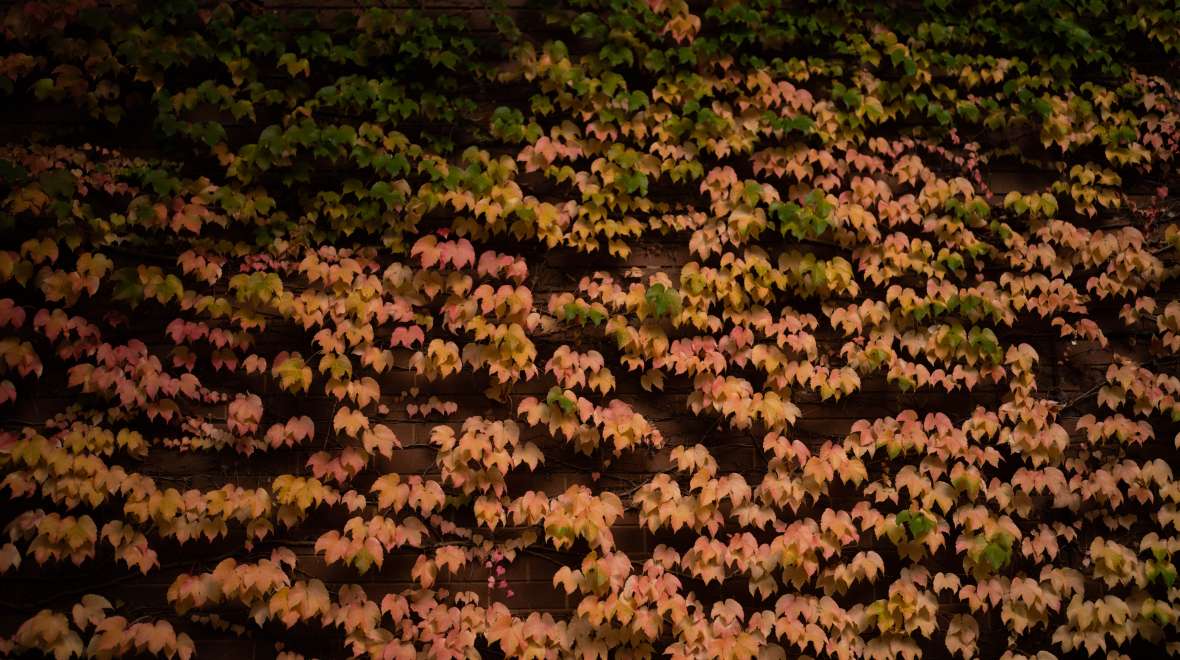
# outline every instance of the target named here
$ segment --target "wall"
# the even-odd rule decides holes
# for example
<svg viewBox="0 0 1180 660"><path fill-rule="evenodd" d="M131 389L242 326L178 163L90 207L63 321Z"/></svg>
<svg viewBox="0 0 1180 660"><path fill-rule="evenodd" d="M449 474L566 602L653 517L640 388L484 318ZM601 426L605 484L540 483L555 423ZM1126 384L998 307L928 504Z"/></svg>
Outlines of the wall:
<svg viewBox="0 0 1180 660"><path fill-rule="evenodd" d="M161 620L174 627L162 652L231 657L344 657L360 636L373 654L396 653L382 626L429 658L454 650L513 656L503 631L550 636L554 657L609 647L698 656L820 652L792 635L789 596L834 598L803 607L833 618L816 626L830 655L951 654L998 656L1091 649L1098 639L1131 655L1161 646L1177 651L1175 569L1175 368L1180 319L1176 274L1176 16L1146 3L1125 15L1055 3L975 6L990 23L936 3L836 8L731 3L581 3L553 8L511 2L503 8L520 35L481 2L424 2L420 20L354 8L356 4L277 1L238 5L6 4L0 161L5 163L0 308L4 357L4 546L1 632L7 653L70 652L66 639L99 639L77 616L69 633L33 617L46 609L67 615L86 593L105 596L124 625ZM544 461L537 470L514 464L493 500L510 512L530 490L545 494L542 519L488 528L457 480L442 473L437 431L475 417L518 423L519 441L487 450L510 460L531 441ZM680 588L634 607L660 609L660 632L646 639L614 603L606 610L617 637L530 620L533 613L588 621L595 604L559 585L565 573L608 551L623 553L622 573L674 575ZM452 499L432 516L418 511L428 540L385 550L382 565L361 571L354 554L331 562L327 534L390 513L370 487L389 473L437 482ZM185 609L176 589L225 561L262 562L284 547L295 560L280 570L288 584L323 583L332 599L327 615L299 614L271 591ZM830 377L788 377L739 343L787 347L787 334L735 315L758 303L755 273L733 289L715 272L692 294L690 267L726 268L757 248L769 255L772 291L761 302L774 318L815 318L815 351L782 349L794 366L834 370ZM536 356L508 348L492 357L519 377L505 378L463 356L460 372L436 379L413 368L433 338L482 351L481 323L522 326ZM422 598L421 561L446 562L439 547L458 547L462 565L437 577L454 609L383 617L371 627L339 619L359 584L373 609L390 593ZM671 527L677 499L645 515L641 498L666 473L687 493L738 475L754 490L717 508L720 529ZM566 388L597 412L584 428L635 433L637 446L614 452L608 437L588 456L529 416L561 414ZM559 497L579 485L595 495L574 524L599 511L604 493L616 494L625 510L608 528L614 543L559 541ZM548 362L561 347L599 351L617 383L609 393L560 386ZM626 286L603 295L613 325L577 324L549 302L564 293L593 303L585 278L604 271ZM888 293L894 284L927 296L929 282L993 306L995 317L961 309L934 319ZM351 74L407 86L335 106L318 92ZM524 311L465 308L482 282L522 287ZM283 509L282 476L317 477L333 502ZM806 548L819 575L851 570L850 589L838 592L814 576L790 583L792 542ZM1020 534L992 569L970 562L972 541L1011 528ZM1116 608L1104 596L1137 608L1153 597L1164 614L1137 609L1118 622L1088 627L1076 608ZM320 263L344 266L322 248L363 249L351 281L309 277ZM722 579L710 581L690 549L713 538L727 545ZM176 319L237 332L250 343L225 354ZM890 434L853 427L906 412L932 422L906 426L895 454ZM824 285L774 260L792 250L826 260ZM259 515L223 516L208 494L231 484ZM308 388L290 387L276 368L294 350L308 360ZM481 270L474 260L490 250L527 266L527 277ZM268 429L307 416L315 432L291 443L271 442ZM351 372L337 386L374 387L376 396L331 394L332 361L344 357ZM831 207L823 227L798 227L814 188ZM995 334L959 347L940 339L954 322ZM798 408L788 423L750 400L773 392ZM836 309L880 300L885 318L863 311L845 331ZM801 149L800 172L771 172L777 149ZM336 318L300 318L305 299L339 306ZM475 278L452 295L423 293L458 272ZM113 634L124 652L147 649L149 631ZM707 352L661 350L657 337L700 340ZM190 256L224 259L224 272L204 281ZM1111 370L1126 359L1148 370L1140 387ZM898 381L942 368L948 381L903 388ZM184 516L218 533L182 543ZM513 554L492 589L487 552ZM500 224L477 200L498 199L517 225ZM97 522L94 530L44 520L53 511ZM136 541L112 542L104 524L122 519ZM406 161L382 171L357 144ZM729 402L694 415L691 399L711 393ZM992 432L971 435L974 410L994 414ZM342 480L325 476L351 454L363 464ZM658 66L636 56L699 57L696 64ZM389 349L390 368L377 370L360 353ZM754 594L761 566L775 576L773 594ZM422 341L399 344L395 328L423 327ZM673 456L697 444L715 467ZM393 448L364 435L382 424L397 438ZM857 522L846 539L829 516L850 513ZM107 450L102 430L141 436ZM664 367L663 390L645 387L639 376ZM595 136L592 123L630 126L630 133ZM626 255L607 251L627 216L637 229L619 233ZM404 187L403 199L383 200L375 182ZM157 555L146 572L129 559L146 547ZM271 520L274 532L252 541L248 524ZM978 496L954 469L979 469ZM934 529L906 526L904 511L920 512ZM626 347L609 329L649 332ZM192 588L214 600L222 574ZM479 147L483 166L460 165L466 147ZM340 411L363 410L363 427L352 431ZM737 547L744 532L759 546L753 560ZM947 197L985 208L957 216ZM699 214L666 231L665 213ZM432 395L452 408L416 415ZM679 181L667 172L680 162L699 166ZM752 390L709 390L724 376ZM790 507L787 486L816 493ZM979 605L972 590L995 590L993 607ZM105 254L110 267L88 267L82 254ZM109 382L75 366L113 367ZM998 375L967 387L980 364ZM874 343L890 348L883 364L867 352ZM488 165L502 155L516 165L511 173ZM92 486L102 501L69 501ZM497 400L484 391L499 380L509 387ZM479 620L433 622L445 611ZM356 60L336 60L321 36ZM880 576L853 561L879 558ZM494 622L498 602L516 619ZM435 259L429 237L451 248ZM468 326L445 327L447 310ZM430 179L448 161L455 175ZM569 44L566 63L550 41ZM741 516L770 515L760 528ZM693 327L707 313L719 327ZM108 350L130 349L133 365Z"/></svg>

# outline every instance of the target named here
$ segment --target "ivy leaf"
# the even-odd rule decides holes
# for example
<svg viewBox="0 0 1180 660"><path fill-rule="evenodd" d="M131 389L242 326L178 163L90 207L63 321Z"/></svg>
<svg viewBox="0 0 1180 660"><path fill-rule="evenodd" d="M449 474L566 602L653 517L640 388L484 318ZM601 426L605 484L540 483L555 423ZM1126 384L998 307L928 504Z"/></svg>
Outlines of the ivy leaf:
<svg viewBox="0 0 1180 660"><path fill-rule="evenodd" d="M914 540L920 540L927 534L937 526L935 521L920 512L906 510L897 514L896 519L897 522L906 526Z"/></svg>
<svg viewBox="0 0 1180 660"><path fill-rule="evenodd" d="M668 315L679 313L681 306L681 302L679 294L673 290L669 289L662 283L656 283L647 289L644 300L655 319Z"/></svg>
<svg viewBox="0 0 1180 660"><path fill-rule="evenodd" d="M554 387L550 389L546 398L546 403L550 405L558 405L564 414L570 414L574 412L576 405L574 401L565 396L563 391L558 387Z"/></svg>
<svg viewBox="0 0 1180 660"><path fill-rule="evenodd" d="M982 557L991 567L993 571L997 571L1006 566L1011 557L1012 549L1011 545L1012 541L1010 537L1004 536L999 536L991 538L982 551Z"/></svg>
<svg viewBox="0 0 1180 660"><path fill-rule="evenodd" d="M77 185L77 179L70 171L63 169L57 169L45 173L39 176L38 180L43 190L49 195L53 197L64 198L68 199L74 196Z"/></svg>

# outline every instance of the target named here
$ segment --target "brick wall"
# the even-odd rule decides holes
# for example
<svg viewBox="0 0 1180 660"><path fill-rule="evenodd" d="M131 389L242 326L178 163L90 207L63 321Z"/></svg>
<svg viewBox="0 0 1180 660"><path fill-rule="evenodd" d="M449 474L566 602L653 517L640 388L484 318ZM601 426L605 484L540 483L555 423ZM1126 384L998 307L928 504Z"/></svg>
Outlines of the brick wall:
<svg viewBox="0 0 1180 660"><path fill-rule="evenodd" d="M226 556L242 556L241 538L191 543L181 548L171 540L160 541L161 568L143 578L105 556L81 566L30 567L4 579L0 631L8 631L32 609L69 606L81 594L97 591L132 602L159 604L160 615L169 611L163 594L177 575L207 568ZM464 374L424 386L418 401L432 394L460 405L453 416L410 417L392 396L419 385L403 367L378 378L392 413L380 420L392 428L404 446L357 478L351 486L364 493L374 476L384 471L439 476L428 440L432 428L477 415L498 419L514 418L515 403L526 396L544 397L552 382L546 377L514 389L511 404L492 402L481 393L487 379ZM903 393L880 378L866 378L860 391L835 403L804 392L797 401L802 413L794 433L811 447L845 436L854 421L892 415L906 408L966 416L978 403L995 408L1005 390L980 386L973 391L948 394L931 390ZM617 397L626 401L658 427L670 445L704 443L720 462L720 472L740 472L755 485L767 466L758 448L761 436L689 414L684 401L692 384L673 378L663 393L643 392L636 377L616 367ZM302 473L308 457L322 447L317 444L247 456L154 449L138 471L179 489L212 489L228 483L266 487L277 474ZM1027 318L1005 331L1000 340L1031 343L1041 357L1039 384L1044 395L1066 403L1093 391L1116 350L1131 354L1141 350L1134 333L1107 332L1113 344L1107 348L1062 340L1040 319ZM625 491L669 469L668 450L629 453L604 470L598 460L577 455L542 430L522 428L522 436L543 447L547 463L537 474L514 474L508 479L511 494L531 489L554 495L576 483ZM521 244L516 251L527 257L536 309L544 311L549 294L569 289L581 277L601 269L663 271L676 278L689 255L686 236L683 240L635 242L632 256L622 261ZM361 577L352 569L326 565L311 547L322 532L341 528L349 514L317 512L296 530L282 532L258 546L260 552L281 544L298 551L300 576L320 578L331 587L360 583L371 599L411 586L410 570L418 553L387 556L384 566ZM271 623L253 640L194 624L182 627L196 640L200 658L272 658L278 640L309 654L335 657L341 653L340 641L298 626L291 632ZM552 584L553 573L562 565L577 565L583 555L547 549L531 550L509 565L507 577L515 596L495 595L516 611L567 614L576 603ZM269 419L306 413L319 428L330 428L335 401L319 392L297 397L277 390L267 377L221 376L220 387L248 389L263 396ZM7 413L7 425L41 421L77 401L63 371L48 365L43 376L22 386L21 398ZM78 120L70 109L27 101L22 107L0 111L0 141L11 142L30 134L56 132ZM653 534L640 527L632 510L612 529L619 548L635 559L643 559L660 543L688 546L696 534ZM1042 188L1045 175L1023 165L989 171L991 188L1001 197L1010 190L1032 191ZM258 339L258 353L308 347L308 332L279 322ZM612 348L599 334L565 332L538 340L541 356L563 343L612 355ZM143 127L130 124L106 139L128 152L161 156ZM173 315L146 308L135 320L136 328L160 328L160 333L140 337L162 355L173 346L161 331ZM423 2L428 10L465 15L479 29L490 29L480 1ZM449 588L486 593L487 571L478 566L445 580ZM354 2L269 0L264 5L279 12L293 7L325 9L354 7ZM745 582L737 579L719 587L699 588L698 593L749 600ZM513 9L521 24L544 34L539 11L520 4ZM1151 187L1145 182L1129 182L1131 198L1147 202ZM25 507L18 502L0 503L0 518L7 520ZM838 350L842 340L820 332L821 352ZM512 88L493 91L481 112L489 113ZM1092 314L1116 315L1120 304L1097 302ZM856 502L856 492L836 492L830 502ZM800 301L799 310L823 316L814 302ZM1178 297L1174 283L1156 298L1161 302ZM1080 413L1076 409L1063 412L1062 421L1071 424ZM877 582L875 596L882 596L889 582ZM545 181L536 177L531 183L543 190ZM860 546L888 553L880 544ZM1110 226L1126 221L1112 216ZM241 616L230 607L226 616Z"/></svg>

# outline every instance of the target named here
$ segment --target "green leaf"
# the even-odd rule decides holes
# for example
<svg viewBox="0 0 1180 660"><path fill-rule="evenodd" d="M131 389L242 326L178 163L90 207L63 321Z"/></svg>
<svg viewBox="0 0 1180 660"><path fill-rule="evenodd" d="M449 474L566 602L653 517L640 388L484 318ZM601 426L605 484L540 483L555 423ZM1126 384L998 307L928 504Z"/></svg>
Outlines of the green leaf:
<svg viewBox="0 0 1180 660"><path fill-rule="evenodd" d="M76 179L70 171L63 169L58 169L43 174L37 179L46 194L53 197L68 198L73 197L76 190Z"/></svg>
<svg viewBox="0 0 1180 660"><path fill-rule="evenodd" d="M563 391L558 387L552 387L549 391L546 399L546 403L551 406L558 405L565 414L571 414L575 409L575 402L565 396Z"/></svg>
<svg viewBox="0 0 1180 660"><path fill-rule="evenodd" d="M906 510L899 513L896 517L897 522L906 526L914 540L920 540L931 531L937 527L936 522L920 512Z"/></svg>
<svg viewBox="0 0 1180 660"><path fill-rule="evenodd" d="M669 314L674 314L678 313L681 307L681 301L678 293L665 287L662 283L657 283L649 287L645 295L645 300L654 317L659 318Z"/></svg>
<svg viewBox="0 0 1180 660"><path fill-rule="evenodd" d="M989 543L985 548L983 554L983 558L992 566L993 570L998 570L1006 564L1010 555L1010 550L1006 549L1001 546L994 543Z"/></svg>

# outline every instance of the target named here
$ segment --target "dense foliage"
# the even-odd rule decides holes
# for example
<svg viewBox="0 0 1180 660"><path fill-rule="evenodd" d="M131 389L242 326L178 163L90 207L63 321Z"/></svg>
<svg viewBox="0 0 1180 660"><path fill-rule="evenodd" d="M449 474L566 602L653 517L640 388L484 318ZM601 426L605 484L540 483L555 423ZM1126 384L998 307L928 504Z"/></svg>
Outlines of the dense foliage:
<svg viewBox="0 0 1180 660"><path fill-rule="evenodd" d="M1076 0L857 3L575 0L542 11L491 6L474 13L382 9L273 10L254 3L21 1L4 10L0 94L7 122L0 147L0 523L0 653L193 656L206 638L259 637L285 655L581 657L1050 657L1180 653L1180 479L1180 325L1177 181L1180 13L1171 0L1113 3ZM541 611L514 590L514 568L529 560L548 567L541 589L567 595L568 608Z"/></svg>

